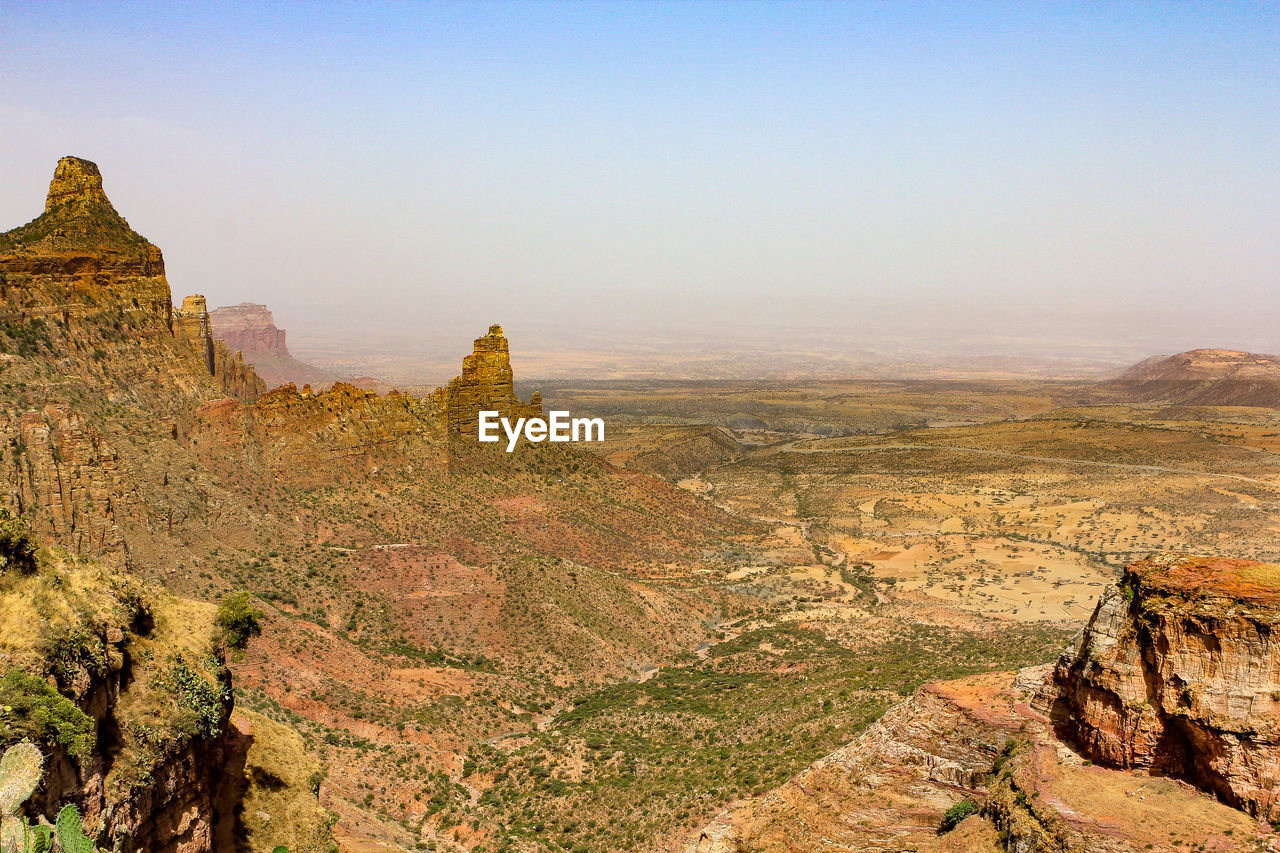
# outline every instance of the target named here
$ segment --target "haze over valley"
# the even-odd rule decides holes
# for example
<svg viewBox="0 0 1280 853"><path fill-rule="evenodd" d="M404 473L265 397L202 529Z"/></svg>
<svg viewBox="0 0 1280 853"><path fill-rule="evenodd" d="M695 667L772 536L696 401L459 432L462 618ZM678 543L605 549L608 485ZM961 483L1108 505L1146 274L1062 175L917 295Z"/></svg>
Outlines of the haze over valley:
<svg viewBox="0 0 1280 853"><path fill-rule="evenodd" d="M1280 305L1274 298L1280 266L1280 10L1267 4L1091 6L657 3L441 4L7 6L1 35L0 214L0 848L30 853L1280 853ZM601 422L603 440L538 442L527 428L559 411ZM525 441L483 442L481 422L526 423Z"/></svg>

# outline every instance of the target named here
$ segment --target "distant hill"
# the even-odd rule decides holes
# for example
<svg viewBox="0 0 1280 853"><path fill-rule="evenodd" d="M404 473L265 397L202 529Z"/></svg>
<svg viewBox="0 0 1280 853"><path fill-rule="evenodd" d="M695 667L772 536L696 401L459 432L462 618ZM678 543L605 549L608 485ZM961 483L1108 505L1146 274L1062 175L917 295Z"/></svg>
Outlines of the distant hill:
<svg viewBox="0 0 1280 853"><path fill-rule="evenodd" d="M1172 355L1152 357L1132 366L1113 381L1112 386L1145 400L1164 400L1183 404L1252 406L1280 408L1280 356L1219 349L1198 349Z"/></svg>

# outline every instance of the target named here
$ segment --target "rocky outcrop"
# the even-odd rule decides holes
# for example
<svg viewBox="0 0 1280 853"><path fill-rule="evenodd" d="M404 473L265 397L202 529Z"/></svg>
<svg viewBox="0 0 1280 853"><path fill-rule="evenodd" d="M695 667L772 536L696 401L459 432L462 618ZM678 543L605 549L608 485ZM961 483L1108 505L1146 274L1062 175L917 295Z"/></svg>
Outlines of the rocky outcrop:
<svg viewBox="0 0 1280 853"><path fill-rule="evenodd" d="M925 687L890 711L853 743L815 763L777 790L729 809L689 840L684 853L939 853L946 851L1033 853L1120 853L1187 848L1242 852L1278 849L1271 828L1179 781L1091 765L1057 738L1049 719L1035 707L1051 668L1041 666L1016 673L992 673ZM967 799L977 812L952 832L946 832L945 812Z"/></svg>
<svg viewBox="0 0 1280 853"><path fill-rule="evenodd" d="M1280 622L1280 566L1222 558L1160 556L1130 564L1120 585L1105 592L1087 629L1056 665L926 686L870 727L858 740L812 765L780 789L727 810L690 841L685 853L828 853L835 851L991 850L991 838L1013 853L1053 853L1195 849L1280 850L1269 822L1279 820L1280 754L1280 651L1271 640ZM964 799L972 800L989 832L969 826L962 847L939 835L944 811Z"/></svg>
<svg viewBox="0 0 1280 853"><path fill-rule="evenodd" d="M6 494L8 507L19 514L31 516L46 533L79 553L93 554L116 553L124 548L119 512L127 491L121 480L119 458L110 444L79 412L64 404L50 403L41 408L12 413L0 411L0 440L8 447L5 456L10 461Z"/></svg>
<svg viewBox="0 0 1280 853"><path fill-rule="evenodd" d="M113 756L101 749L84 762L55 751L41 794L43 810L51 816L63 802L76 801L82 810L87 830L95 835L99 843L111 848L160 853L208 853L213 850L215 799L229 748L227 724L232 707L229 671L220 666L222 709L214 734L165 740L159 757L145 769L145 783L122 789L113 776ZM130 663L124 631L116 631L105 645L110 662L104 675L82 673L76 683L62 688L96 721L99 731L109 731L121 725L119 705L128 701L129 687L125 672Z"/></svg>
<svg viewBox="0 0 1280 853"><path fill-rule="evenodd" d="M271 388L291 383L297 385L312 384L317 386L334 382L336 377L321 369L294 359L286 347L286 331L276 327L272 313L264 304L242 303L238 305L218 308L208 314L213 337L222 343L230 353L236 353L253 366L255 371Z"/></svg>
<svg viewBox="0 0 1280 853"><path fill-rule="evenodd" d="M80 315L92 312L102 299L118 302L125 311L141 311L157 316L167 325L170 320L171 300L160 250L131 229L126 220L118 214L105 194L97 165L73 156L60 159L47 196L45 213L28 224L0 235L0 296L7 305L6 316L56 315Z"/></svg>
<svg viewBox="0 0 1280 853"><path fill-rule="evenodd" d="M1182 777L1231 804L1270 821L1280 819L1280 649L1274 637L1280 622L1280 567L1243 560L1162 555L1130 564L1121 585L1104 595L1078 647L1064 656L1054 673L1053 715L1061 734L1091 760L1122 768L1138 768Z"/></svg>
<svg viewBox="0 0 1280 853"><path fill-rule="evenodd" d="M233 703L230 672L224 665L212 606L175 598L135 579L80 560L68 561L42 549L39 571L18 581L9 573L0 587L0 605L9 617L0 644L5 696L3 735L7 743L21 736L34 740L46 757L43 781L25 807L28 817L52 819L63 805L73 801L83 815L85 830L101 848L148 853L208 853L212 850L216 787L226 761L228 721Z"/></svg>
<svg viewBox="0 0 1280 853"><path fill-rule="evenodd" d="M471 437L477 436L478 413L483 410L498 411L501 416L510 418L542 416L541 394L536 392L528 403L522 402L514 393L512 369L510 363L508 342L500 325L490 325L487 335L475 340L473 353L464 358L461 375L452 379L448 385L436 392L436 399L441 408L448 430Z"/></svg>
<svg viewBox="0 0 1280 853"><path fill-rule="evenodd" d="M175 310L160 250L134 231L108 200L97 165L78 157L61 158L51 183L44 213L28 224L0 235L0 321L20 356L46 350L68 359L67 367L98 383L107 372L121 379L125 395L151 395L157 383L184 397L227 394L251 400L265 391L265 385L245 362L225 348L219 352L210 334L204 296L193 295Z"/></svg>
<svg viewBox="0 0 1280 853"><path fill-rule="evenodd" d="M344 481L389 467L411 466L421 473L446 467L445 459L438 451L443 435L434 403L393 391L384 396L340 382L319 393L290 384L274 389L249 406L230 398L206 403L196 410L188 445L212 466L221 468L229 460L252 460L254 470L280 470L293 482L316 486Z"/></svg>
<svg viewBox="0 0 1280 853"><path fill-rule="evenodd" d="M209 313L209 319L215 336L225 342L230 350L242 352L248 359L263 355L286 357L290 355L286 345L286 332L276 327L272 313L265 304L241 303L233 306L220 307Z"/></svg>

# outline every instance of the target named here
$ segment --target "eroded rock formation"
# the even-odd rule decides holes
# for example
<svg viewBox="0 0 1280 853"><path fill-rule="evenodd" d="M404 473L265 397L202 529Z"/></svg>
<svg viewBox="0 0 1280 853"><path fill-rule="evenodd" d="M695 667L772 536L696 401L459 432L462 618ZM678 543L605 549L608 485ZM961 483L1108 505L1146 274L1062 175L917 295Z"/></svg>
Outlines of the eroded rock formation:
<svg viewBox="0 0 1280 853"><path fill-rule="evenodd" d="M1233 805L1270 821L1280 818L1280 646L1273 638L1280 623L1280 567L1243 560L1162 555L1130 564L1121 585L1104 595L1078 647L1066 654L1056 668L1054 717L1062 734L1092 760L1121 768L1138 768L1182 777Z"/></svg>
<svg viewBox="0 0 1280 853"><path fill-rule="evenodd" d="M337 378L326 371L293 358L286 347L286 331L276 327L273 315L266 305L243 303L237 305L218 308L208 313L213 337L231 353L235 353L253 366L256 373L264 379L270 388L292 383L296 385L311 384L318 386L334 382Z"/></svg>
<svg viewBox="0 0 1280 853"><path fill-rule="evenodd" d="M498 411L501 416L510 418L542 416L541 394L535 392L529 403L524 403L514 394L512 369L510 363L508 342L500 325L490 325L487 335L475 340L473 353L464 358L462 373L437 392L437 399L443 410L448 429L454 432L473 437L477 435L478 413L483 410Z"/></svg>
<svg viewBox="0 0 1280 853"><path fill-rule="evenodd" d="M40 408L17 412L0 411L0 440L7 440L8 454L16 463L8 468L7 501L10 510L42 519L52 535L79 553L114 553L122 550L121 506L126 503L128 490L122 481L117 453L106 439L80 413L66 404L50 403Z"/></svg>
<svg viewBox="0 0 1280 853"><path fill-rule="evenodd" d="M279 357L289 357L289 352L286 345L286 332L276 327L272 313L265 304L241 303L233 306L220 307L209 313L209 319L215 336L225 342L230 350L242 352L251 362L255 356L268 355Z"/></svg>
<svg viewBox="0 0 1280 853"><path fill-rule="evenodd" d="M829 853L833 851L1013 851L1017 853L1134 853L1149 850L1275 851L1280 843L1268 822L1277 819L1277 721L1280 717L1280 656L1271 641L1280 613L1280 567L1243 560L1170 556L1139 561L1127 567L1122 584L1105 593L1088 627L1058 664L925 686L874 724L856 741L810 766L777 790L728 809L690 840L685 853ZM977 811L952 834L940 834L946 809L968 799Z"/></svg>
<svg viewBox="0 0 1280 853"><path fill-rule="evenodd" d="M7 335L18 342L20 350L61 350L91 379L98 379L102 365L118 354L125 369L113 372L118 376L130 375L131 393L144 393L135 377L161 377L171 381L163 383L181 396L208 394L207 376L215 380L219 391L249 400L265 392L265 385L241 359L211 341L203 296L192 296L175 312L160 250L134 231L108 200L97 165L79 158L67 156L59 160L42 215L27 224L0 235L0 320L8 325ZM194 348L196 360L185 358Z"/></svg>

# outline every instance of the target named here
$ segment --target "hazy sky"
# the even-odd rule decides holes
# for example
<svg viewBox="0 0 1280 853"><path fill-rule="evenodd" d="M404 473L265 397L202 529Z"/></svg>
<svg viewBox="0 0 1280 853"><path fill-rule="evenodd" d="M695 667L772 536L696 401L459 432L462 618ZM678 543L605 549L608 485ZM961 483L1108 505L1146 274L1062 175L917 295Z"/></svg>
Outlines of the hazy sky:
<svg viewBox="0 0 1280 853"><path fill-rule="evenodd" d="M1016 328L1034 318L1049 336L1212 327L1207 345L1280 338L1280 4L558 3L62 5L0 2L0 228L38 215L57 156L72 153L99 163L111 198L135 228L163 248L174 293L204 292L213 304L266 301L286 328L459 328L467 340L495 320L516 331L549 326L571 329L791 326L847 327L860 338L938 318Z"/></svg>

